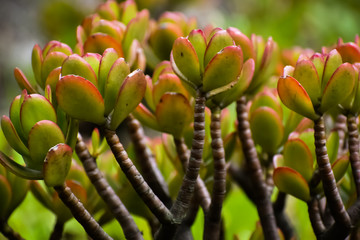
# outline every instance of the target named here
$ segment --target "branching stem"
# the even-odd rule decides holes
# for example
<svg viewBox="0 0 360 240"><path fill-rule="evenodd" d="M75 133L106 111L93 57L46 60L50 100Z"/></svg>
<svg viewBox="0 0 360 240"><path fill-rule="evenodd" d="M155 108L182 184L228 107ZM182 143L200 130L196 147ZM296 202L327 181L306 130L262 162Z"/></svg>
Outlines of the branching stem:
<svg viewBox="0 0 360 240"><path fill-rule="evenodd" d="M357 196L359 199L360 193L360 168L359 147L359 138L358 127L356 123L356 118L353 114L349 114L347 118L347 123L349 139L349 145L348 145L350 156L350 162L354 181L356 190Z"/></svg>

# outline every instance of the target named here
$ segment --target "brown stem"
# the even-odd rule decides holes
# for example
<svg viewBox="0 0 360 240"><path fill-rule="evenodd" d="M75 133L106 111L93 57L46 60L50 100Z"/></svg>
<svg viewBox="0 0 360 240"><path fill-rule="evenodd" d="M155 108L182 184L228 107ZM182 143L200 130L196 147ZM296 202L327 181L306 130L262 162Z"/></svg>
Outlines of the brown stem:
<svg viewBox="0 0 360 240"><path fill-rule="evenodd" d="M284 210L286 203L287 194L283 192L279 192L276 200L274 204L273 205L274 212L277 224L277 225L281 230L284 236L285 240L293 239L294 237L294 229L289 218L288 217L285 213Z"/></svg>
<svg viewBox="0 0 360 240"><path fill-rule="evenodd" d="M8 224L7 221L3 220L0 220L0 231L4 236L10 240L24 240L19 233L15 232Z"/></svg>
<svg viewBox="0 0 360 240"><path fill-rule="evenodd" d="M204 182L203 181L199 176L196 181L195 191L195 195L197 200L200 201L200 205L205 213L208 212L209 206L210 208L211 199L210 194L207 189ZM176 147L177 153L182 164L184 170L186 170L188 165L188 161L190 156L190 152L187 147L185 143L183 138L178 139L174 138L175 145Z"/></svg>
<svg viewBox="0 0 360 240"><path fill-rule="evenodd" d="M314 232L317 237L324 233L326 229L326 228L322 220L320 212L318 200L316 198L312 198L308 203L308 211L311 224Z"/></svg>
<svg viewBox="0 0 360 240"><path fill-rule="evenodd" d="M337 132L339 136L339 142L338 155L339 157L343 155L346 148L345 145L346 145L345 136L347 128L347 119L344 115L340 114L339 114L336 119L335 125L333 129L333 130L337 131Z"/></svg>
<svg viewBox="0 0 360 240"><path fill-rule="evenodd" d="M113 154L116 160L129 181L133 187L140 197L149 208L154 215L158 218L161 223L165 224L169 224L173 222L173 215L169 210L154 193L142 176L135 166L132 161L128 156L128 155L115 132L105 127L104 131L107 142L110 147Z"/></svg>
<svg viewBox="0 0 360 240"><path fill-rule="evenodd" d="M246 97L241 97L237 104L238 129L239 135L242 145L243 152L245 157L246 165L249 170L249 174L252 181L254 187L254 191L255 203L256 204L260 220L263 228L265 239L280 239L277 231L276 222L270 196L267 189L259 159L258 158L253 139L252 139L246 106Z"/></svg>
<svg viewBox="0 0 360 240"><path fill-rule="evenodd" d="M177 197L171 209L171 213L174 215L175 224L163 225L158 232L156 239L172 239L175 232L178 224L180 224L185 217L191 202L192 197L194 192L200 168L202 161L202 156L204 144L205 136L205 98L203 93L198 89L197 94L195 101L194 114L194 132L191 151L189 162Z"/></svg>
<svg viewBox="0 0 360 240"><path fill-rule="evenodd" d="M62 237L64 226L64 222L60 221L59 220L58 218L56 222L56 223L49 239L52 240L60 240Z"/></svg>
<svg viewBox="0 0 360 240"><path fill-rule="evenodd" d="M139 160L141 171L145 180L149 185L154 192L167 207L171 207L172 201L170 197L169 190L164 178L159 169L157 165L156 160L150 150L146 144L144 131L139 121L130 114L127 119L129 132L136 151L136 155Z"/></svg>
<svg viewBox="0 0 360 240"><path fill-rule="evenodd" d="M255 202L255 200L253 184L250 179L248 175L243 168L240 168L234 165L235 164L230 164L230 165L228 169L229 174L235 182L245 193L249 199L250 200L253 202Z"/></svg>
<svg viewBox="0 0 360 240"><path fill-rule="evenodd" d="M354 181L357 195L358 199L360 195L360 169L359 148L359 139L358 128L356 122L356 118L353 114L349 114L347 118L347 123L349 139L348 138L349 143L348 148L349 148L350 158L351 167Z"/></svg>
<svg viewBox="0 0 360 240"><path fill-rule="evenodd" d="M174 237L175 240L193 240L192 232L191 231L191 227L193 224L195 220L199 209L199 205L198 200L196 195L194 195L194 198L193 198L189 208L187 216L184 219L181 225L178 227Z"/></svg>
<svg viewBox="0 0 360 240"><path fill-rule="evenodd" d="M120 224L123 230L126 239L143 239L142 235L132 217L118 196L113 189L109 184L104 176L97 166L95 158L91 155L86 146L79 133L77 142L75 148L75 150L80 160L83 164L86 173L92 183L96 189L97 192L109 208L111 212Z"/></svg>
<svg viewBox="0 0 360 240"><path fill-rule="evenodd" d="M82 225L84 229L91 238L99 240L108 240L113 239L107 235L101 227L94 219L86 209L80 201L65 184L59 186L55 186L54 188L58 194L59 197L62 201L70 210L75 219Z"/></svg>
<svg viewBox="0 0 360 240"><path fill-rule="evenodd" d="M315 125L314 126L315 146L316 150L316 157L319 171L321 179L323 183L324 194L325 194L329 208L336 222L338 222L348 228L352 227L351 226L351 221L349 216L345 208L336 185L336 181L333 173L327 152L326 144L325 129L323 117L320 117L318 120L314 121Z"/></svg>
<svg viewBox="0 0 360 240"><path fill-rule="evenodd" d="M211 123L210 125L212 142L211 143L214 165L214 176L213 189L210 207L205 219L204 239L219 239L220 235L221 223L221 214L223 202L225 197L226 189L226 168L225 155L222 138L221 139L220 116L221 112L220 108L219 108L212 111L211 118Z"/></svg>

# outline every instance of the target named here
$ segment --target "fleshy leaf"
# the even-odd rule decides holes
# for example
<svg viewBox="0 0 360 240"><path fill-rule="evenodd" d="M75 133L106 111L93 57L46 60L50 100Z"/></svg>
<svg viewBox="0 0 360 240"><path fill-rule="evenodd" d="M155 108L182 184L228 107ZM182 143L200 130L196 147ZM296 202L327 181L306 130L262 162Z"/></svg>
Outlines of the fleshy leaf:
<svg viewBox="0 0 360 240"><path fill-rule="evenodd" d="M26 142L27 136L25 136L25 135L21 125L20 117L20 113L21 105L23 101L23 97L20 95L19 95L15 97L11 104L9 114L10 119L14 126L16 131L21 139ZM27 94L26 90L24 90L22 94Z"/></svg>
<svg viewBox="0 0 360 240"><path fill-rule="evenodd" d="M1 128L7 141L12 148L22 155L27 156L29 156L29 151L25 145L22 141L15 129L11 121L8 117L4 115L1 120Z"/></svg>
<svg viewBox="0 0 360 240"><path fill-rule="evenodd" d="M37 44L36 44L33 49L32 54L32 67L34 75L36 81L40 86L41 82L41 73L43 57L42 55L42 51L39 45Z"/></svg>
<svg viewBox="0 0 360 240"><path fill-rule="evenodd" d="M0 197L1 195L0 204L0 216L3 220L7 214L8 208L11 202L12 197L13 193L10 185L8 181L5 176L1 175L0 176Z"/></svg>
<svg viewBox="0 0 360 240"><path fill-rule="evenodd" d="M188 39L181 37L176 39L173 46L172 53L172 65L175 65L180 72L180 78L186 78L182 80L193 83L197 87L201 86L202 80L200 75L200 71L199 60L196 52L194 48ZM173 72L178 73L175 68Z"/></svg>
<svg viewBox="0 0 360 240"><path fill-rule="evenodd" d="M321 83L316 69L315 66L310 60L305 59L303 60L298 61L295 68L293 77L300 83L305 90L309 96L314 106L318 106L320 102L321 94Z"/></svg>
<svg viewBox="0 0 360 240"><path fill-rule="evenodd" d="M104 97L105 107L105 115L108 115L113 109L115 105L116 100L118 96L118 93L125 79L130 72L130 68L123 58L118 58L114 63L109 71L105 87Z"/></svg>
<svg viewBox="0 0 360 240"><path fill-rule="evenodd" d="M22 71L18 68L15 68L14 71L14 75L16 80L18 84L21 89L21 90L26 89L28 93L36 93L36 91L29 82Z"/></svg>
<svg viewBox="0 0 360 240"><path fill-rule="evenodd" d="M122 22L127 25L130 21L131 19L135 18L138 11L135 1L126 1L121 3L121 22Z"/></svg>
<svg viewBox="0 0 360 240"><path fill-rule="evenodd" d="M334 50L330 51L326 59L325 64L321 89L324 91L325 88L328 83L329 80L337 68L343 63L342 60L341 56L335 48Z"/></svg>
<svg viewBox="0 0 360 240"><path fill-rule="evenodd" d="M325 64L324 56L323 55L319 53L315 53L310 59L314 65L316 69L316 71L318 75L320 87L321 87L321 83L323 76Z"/></svg>
<svg viewBox="0 0 360 240"><path fill-rule="evenodd" d="M105 86L107 80L108 74L111 68L114 63L119 57L115 49L111 48L104 50L103 56L101 60L99 70L98 85L98 89L100 93L104 96Z"/></svg>
<svg viewBox="0 0 360 240"><path fill-rule="evenodd" d="M100 63L102 56L100 54L96 53L87 53L81 57L90 65L94 72L96 76L98 83L98 78Z"/></svg>
<svg viewBox="0 0 360 240"><path fill-rule="evenodd" d="M347 63L344 63L334 72L324 90L320 108L320 112L324 113L332 107L334 107L338 104L344 101L352 91L355 85L355 71L351 64Z"/></svg>
<svg viewBox="0 0 360 240"><path fill-rule="evenodd" d="M204 67L206 68L208 64L215 55L223 49L228 46L234 45L233 39L231 37L225 30L220 30L215 33L210 40L206 49L204 57Z"/></svg>
<svg viewBox="0 0 360 240"><path fill-rule="evenodd" d="M62 76L71 75L78 75L88 80L94 84L96 87L97 85L97 79L96 75L94 71L91 67L89 63L86 62L83 58L76 54L73 54L68 57L64 62L62 66L61 74Z"/></svg>
<svg viewBox="0 0 360 240"><path fill-rule="evenodd" d="M204 65L204 57L207 45L205 36L202 30L198 29L194 29L196 30L192 30L189 34L188 39L192 45L196 52L198 57L200 69L200 73L203 74L205 66Z"/></svg>
<svg viewBox="0 0 360 240"><path fill-rule="evenodd" d="M296 171L290 168L286 167L279 167L274 170L273 176L274 182L278 189L283 192L287 193L306 202L310 199L310 190L308 185L305 179Z"/></svg>
<svg viewBox="0 0 360 240"><path fill-rule="evenodd" d="M108 35L103 33L96 33L88 37L84 44L84 52L86 53L90 52L94 53L98 53L102 55L107 48L113 48L118 53L119 57L123 57L123 52L121 43L116 41L115 39Z"/></svg>
<svg viewBox="0 0 360 240"><path fill-rule="evenodd" d="M100 20L94 23L92 27L91 32L90 34L99 33L104 33L110 36L116 40L117 42L121 42L123 34L123 33L122 29L117 26L115 23L107 20L101 19Z"/></svg>
<svg viewBox="0 0 360 240"><path fill-rule="evenodd" d="M59 106L70 116L80 120L92 122L98 124L102 124L105 122L104 113L105 109L104 105L104 101L101 95L95 86L89 81L79 76L72 75L68 75L61 78L58 83L56 89L56 95Z"/></svg>
<svg viewBox="0 0 360 240"><path fill-rule="evenodd" d="M313 120L317 119L318 117L314 110L311 100L309 96L305 90L297 80L290 76L282 77L279 79L277 87L279 96L285 106L294 111L300 114Z"/></svg>
<svg viewBox="0 0 360 240"><path fill-rule="evenodd" d="M260 107L268 107L272 109L278 114L282 117L281 112L282 114L282 110L281 105L280 105L278 100L272 92L268 91L263 91L255 97L251 105L250 110L250 114L254 111Z"/></svg>
<svg viewBox="0 0 360 240"><path fill-rule="evenodd" d="M157 120L153 114L141 103L135 108L135 109L133 112L134 117L140 121L143 124L155 130L161 131L158 125Z"/></svg>
<svg viewBox="0 0 360 240"><path fill-rule="evenodd" d="M146 90L146 82L144 74L141 70L136 70L127 76L118 94L118 97L115 104L114 111L112 116L110 125L110 129L115 130L124 119L136 108L143 98Z"/></svg>
<svg viewBox="0 0 360 240"><path fill-rule="evenodd" d="M156 118L162 131L168 133L172 134L176 138L180 138L185 127L191 123L192 119L192 109L188 101L182 94L174 93L165 93L161 98L156 108Z"/></svg>
<svg viewBox="0 0 360 240"><path fill-rule="evenodd" d="M360 62L360 50L359 46L354 43L350 42L349 43L343 44L337 47L336 50L340 53L343 62L348 62L352 64L356 62Z"/></svg>
<svg viewBox="0 0 360 240"><path fill-rule="evenodd" d="M236 28L231 27L227 29L227 31L231 36L237 46L240 46L243 52L244 60L246 60L251 59L249 58L255 59L255 54L251 40L244 34Z"/></svg>
<svg viewBox="0 0 360 240"><path fill-rule="evenodd" d="M142 43L146 35L149 24L149 10L145 9L140 12L137 13L137 16L130 21L127 26L126 31L124 35L123 41L123 45L125 50L130 49L131 43L132 43L134 39L136 39L141 43Z"/></svg>
<svg viewBox="0 0 360 240"><path fill-rule="evenodd" d="M58 144L53 147L47 152L43 168L44 179L45 183L48 187L52 187L62 185L65 181L67 175L70 169L72 158L72 148L65 144Z"/></svg>
<svg viewBox="0 0 360 240"><path fill-rule="evenodd" d="M344 176L347 171L349 164L349 157L345 155L339 158L332 164L332 168L334 175L336 181L338 182Z"/></svg>
<svg viewBox="0 0 360 240"><path fill-rule="evenodd" d="M157 105L160 100L160 99L164 93L169 92L173 92L180 93L186 97L188 94L186 90L181 83L180 79L174 74L172 74L166 73L168 74L164 74L160 75L159 80L154 84L153 91L153 101L155 106Z"/></svg>
<svg viewBox="0 0 360 240"><path fill-rule="evenodd" d="M276 151L280 144L282 140L284 133L284 128L281 120L278 114L272 109L268 107L260 107L253 112L250 117L250 126L251 130L255 143L259 144L262 148L264 152L272 154L276 153Z"/></svg>
<svg viewBox="0 0 360 240"><path fill-rule="evenodd" d="M36 122L43 120L49 120L56 123L57 119L56 112L51 104L46 98L41 95L37 94L32 94L30 95L25 95L24 100L21 106L20 113L20 119L22 128L24 133L26 137Z"/></svg>
<svg viewBox="0 0 360 240"><path fill-rule="evenodd" d="M290 139L285 143L284 148L283 157L284 155L284 165L295 170L302 175L304 179L308 182L309 182L312 176L313 172L313 157L311 152L307 145L301 140L299 139Z"/></svg>
<svg viewBox="0 0 360 240"><path fill-rule="evenodd" d="M242 52L240 48L236 46L226 46L222 51L218 53L214 56L206 67L204 72L203 81L203 89L206 93L212 90L226 85L231 82L236 81L239 76L241 72L243 63L243 59Z"/></svg>
<svg viewBox="0 0 360 240"><path fill-rule="evenodd" d="M337 158L339 146L339 136L338 131L331 131L331 132L327 139L326 144L326 145L328 152L329 159L331 164L334 163Z"/></svg>
<svg viewBox="0 0 360 240"><path fill-rule="evenodd" d="M58 67L62 66L62 65L64 61L68 56L65 54L61 52L54 52L50 53L45 57L42 65L41 76L41 81L39 84L43 90L45 87L45 82L48 76L52 70Z"/></svg>
<svg viewBox="0 0 360 240"><path fill-rule="evenodd" d="M43 120L38 122L37 122L31 130L29 134L28 144L31 160L28 164L28 167L38 170L42 169L45 157L49 149L59 143L65 143L65 138L61 130L54 122L47 120Z"/></svg>

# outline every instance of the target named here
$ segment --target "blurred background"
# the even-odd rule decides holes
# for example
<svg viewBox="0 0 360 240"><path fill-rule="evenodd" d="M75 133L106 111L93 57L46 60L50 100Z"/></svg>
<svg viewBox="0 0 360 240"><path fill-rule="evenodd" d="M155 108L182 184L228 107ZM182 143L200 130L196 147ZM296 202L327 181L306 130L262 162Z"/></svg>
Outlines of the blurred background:
<svg viewBox="0 0 360 240"><path fill-rule="evenodd" d="M360 28L360 1L354 0L268 0L136 0L140 8L148 8L154 18L164 11L168 10L175 11L182 11L188 16L196 16L201 27L210 23L216 26L225 28L231 26L238 28L247 35L254 33L265 37L272 36L281 48L288 48L297 45L320 51L321 46L334 44L340 36L346 41L352 41ZM75 30L85 15L93 12L98 4L104 1L98 0L0 0L0 54L0 114L7 113L11 99L19 93L13 75L14 66L22 69L28 78L32 78L31 61L31 55L32 47L37 43L42 47L51 39L59 40L73 46L75 45Z"/></svg>
<svg viewBox="0 0 360 240"><path fill-rule="evenodd" d="M137 0L139 8L148 8L151 12L153 18L157 18L163 11L182 11L188 16L196 16L201 27L211 23L213 26L226 28L231 26L236 27L249 36L252 32L266 38L272 36L281 49L299 46L320 51L321 47L335 44L340 36L345 42L352 41L360 29L360 1L356 0L214 0ZM8 115L8 109L12 100L20 91L13 76L13 69L18 66L30 80L33 78L31 64L31 53L34 45L39 44L42 48L50 40L58 40L66 43L72 47L75 45L75 30L85 16L93 12L102 0L0 0L0 113ZM256 219L256 210L240 191L233 192L235 201L229 201L225 203L224 213L227 226L241 233L242 239L247 239L253 230ZM293 209L291 218L294 224L300 226L300 239L309 239L313 238L308 221L306 205L301 202L293 200L292 204L297 204ZM29 222L51 218L51 213L44 211L39 205L23 206L21 211L25 212ZM51 223L37 225L36 232L42 232L46 235L51 229ZM11 223L16 225L24 224L24 221L17 221L22 215L15 215ZM241 209L243 218L233 214L233 209ZM26 230L29 226L14 226L14 228ZM196 224L201 225L201 215ZM35 229L28 229L30 235ZM35 217L34 209L39 209ZM80 227L74 223L74 229ZM242 225L242 229L237 228Z"/></svg>

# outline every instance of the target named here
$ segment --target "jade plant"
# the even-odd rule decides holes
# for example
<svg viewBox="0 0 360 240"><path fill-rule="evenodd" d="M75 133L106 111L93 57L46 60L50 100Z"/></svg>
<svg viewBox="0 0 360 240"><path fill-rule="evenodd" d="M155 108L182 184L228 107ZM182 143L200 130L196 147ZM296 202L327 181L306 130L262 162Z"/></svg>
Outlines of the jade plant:
<svg viewBox="0 0 360 240"><path fill-rule="evenodd" d="M111 239L117 237L106 233L104 226L115 220L117 229L126 239L145 239L144 230L148 228L152 239L192 239L199 232L203 239L239 239L229 228L225 202L236 196L233 190L240 186L245 197L255 207L258 219L248 231L251 239L298 239L299 227L285 209L289 200L305 202L313 233L318 239L336 239L355 238L359 235L360 209L360 174L358 114L360 110L359 98L360 45L358 36L354 42L344 43L342 39L333 45L323 47L321 53L297 47L282 49L271 37L267 39L254 34L249 37L233 26L226 29L210 25L200 28L196 19L179 12L163 12L155 20L147 9L139 10L135 2L130 0L119 3L109 0L97 7L94 13L86 17L73 33L77 45L71 46L57 40L49 41L43 48L36 43L32 51L31 62L33 77L15 67L14 76L20 90L9 106L9 115L1 117L0 162L4 167L0 167L0 232L10 239L22 239L21 229L11 228L11 215L23 201L28 191L57 218L49 239L61 239L67 231L65 226L74 216L91 239ZM238 218L246 218L241 209L231 209ZM198 224L199 212L203 213L203 224ZM138 223L139 216L147 223L146 227Z"/></svg>

